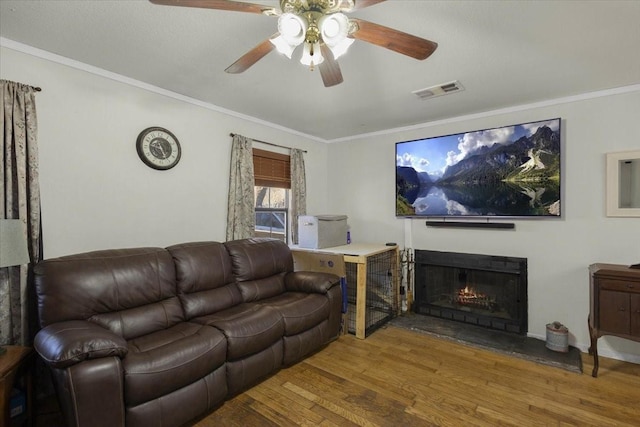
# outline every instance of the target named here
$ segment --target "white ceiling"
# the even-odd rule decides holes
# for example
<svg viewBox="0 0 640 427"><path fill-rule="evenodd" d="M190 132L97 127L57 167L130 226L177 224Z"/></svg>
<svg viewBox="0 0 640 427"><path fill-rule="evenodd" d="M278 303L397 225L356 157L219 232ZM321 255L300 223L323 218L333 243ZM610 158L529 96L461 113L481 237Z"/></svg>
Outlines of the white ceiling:
<svg viewBox="0 0 640 427"><path fill-rule="evenodd" d="M257 14L154 5L146 1L16 1L0 0L0 37L56 54L327 141L454 117L494 110L640 83L640 1L407 1L391 0L353 13L351 15L438 42L439 47L430 58L422 62L358 40L339 61L345 83L325 89L318 71L311 72L296 61L286 59L274 51L241 75L225 74L224 69L253 47L276 32L277 19ZM410 92L458 79L465 91L421 101ZM278 2L257 0L253 2L275 6Z"/></svg>

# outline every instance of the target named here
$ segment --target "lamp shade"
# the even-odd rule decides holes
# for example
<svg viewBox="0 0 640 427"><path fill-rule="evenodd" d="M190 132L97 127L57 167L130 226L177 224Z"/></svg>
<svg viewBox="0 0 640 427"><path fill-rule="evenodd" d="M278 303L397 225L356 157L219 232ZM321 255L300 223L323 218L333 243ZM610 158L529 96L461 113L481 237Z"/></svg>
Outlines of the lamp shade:
<svg viewBox="0 0 640 427"><path fill-rule="evenodd" d="M322 56L321 51L320 44L318 43L310 44L312 43L305 43L303 53L300 62L304 65L308 66L313 69L313 67L318 65L324 61L324 57Z"/></svg>
<svg viewBox="0 0 640 427"><path fill-rule="evenodd" d="M300 45L305 40L305 36L308 24L302 17L289 13L284 13L279 17L278 24L278 30L285 42L294 47Z"/></svg>
<svg viewBox="0 0 640 427"><path fill-rule="evenodd" d="M338 45L347 37L349 29L349 21L346 15L339 13L324 16L319 20L319 25L323 41L330 47Z"/></svg>
<svg viewBox="0 0 640 427"><path fill-rule="evenodd" d="M343 41L334 46L329 47L332 53L333 53L334 59L337 59L343 55L347 50L355 41L355 39L351 38L345 38Z"/></svg>
<svg viewBox="0 0 640 427"><path fill-rule="evenodd" d="M346 15L339 13L328 15L326 15L321 18L319 23L322 37L323 40L332 52L334 59L337 59L345 53L349 47L355 40L347 37L349 32L349 21Z"/></svg>
<svg viewBox="0 0 640 427"><path fill-rule="evenodd" d="M0 219L0 268L26 264L30 262L27 246L27 240L25 235L22 221L18 219Z"/></svg>
<svg viewBox="0 0 640 427"><path fill-rule="evenodd" d="M285 41L282 35L270 39L270 42L276 47L277 51L283 54L291 59L294 50L296 46L291 45Z"/></svg>

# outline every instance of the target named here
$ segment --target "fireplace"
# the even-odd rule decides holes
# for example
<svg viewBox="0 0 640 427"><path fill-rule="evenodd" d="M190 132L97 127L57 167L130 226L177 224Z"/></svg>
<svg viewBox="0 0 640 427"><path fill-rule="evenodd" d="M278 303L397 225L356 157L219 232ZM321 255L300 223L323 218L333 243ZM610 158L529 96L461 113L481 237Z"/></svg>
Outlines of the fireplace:
<svg viewBox="0 0 640 427"><path fill-rule="evenodd" d="M527 334L527 260L522 258L447 252L415 250L415 291L414 312L520 334Z"/></svg>

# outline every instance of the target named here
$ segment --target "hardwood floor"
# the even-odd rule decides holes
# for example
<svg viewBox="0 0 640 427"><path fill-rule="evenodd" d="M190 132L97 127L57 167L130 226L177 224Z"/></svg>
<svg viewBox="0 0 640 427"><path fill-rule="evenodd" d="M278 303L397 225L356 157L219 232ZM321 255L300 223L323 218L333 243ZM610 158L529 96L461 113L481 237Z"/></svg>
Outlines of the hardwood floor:
<svg viewBox="0 0 640 427"><path fill-rule="evenodd" d="M554 425L605 426L640 426L640 365L601 358L598 378L591 378L592 358L583 354L584 374L579 374L517 358L459 344L411 331L390 326L374 333L364 341L350 335L342 337L317 354L294 366L286 369L226 403L212 414L197 423L197 427L228 426L424 426L496 426L501 425L524 426Z"/></svg>

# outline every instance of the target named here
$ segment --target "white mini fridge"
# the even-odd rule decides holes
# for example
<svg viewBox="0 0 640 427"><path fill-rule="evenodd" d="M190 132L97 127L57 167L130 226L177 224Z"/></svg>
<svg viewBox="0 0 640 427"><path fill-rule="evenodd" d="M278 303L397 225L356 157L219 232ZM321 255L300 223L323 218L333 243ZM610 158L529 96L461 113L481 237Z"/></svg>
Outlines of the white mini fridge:
<svg viewBox="0 0 640 427"><path fill-rule="evenodd" d="M318 249L340 246L347 244L347 215L320 215L312 216L308 215L302 216L298 216L298 229L299 247L303 248Z"/></svg>

